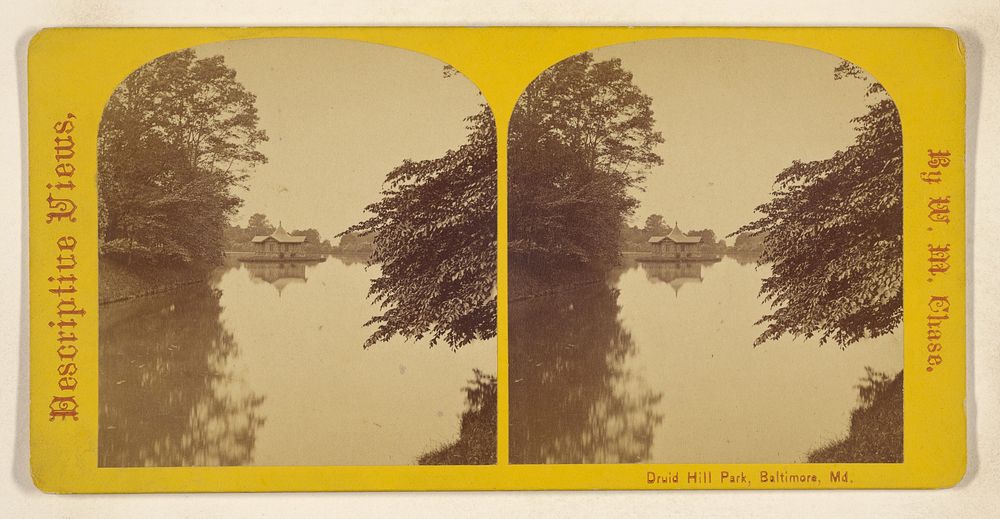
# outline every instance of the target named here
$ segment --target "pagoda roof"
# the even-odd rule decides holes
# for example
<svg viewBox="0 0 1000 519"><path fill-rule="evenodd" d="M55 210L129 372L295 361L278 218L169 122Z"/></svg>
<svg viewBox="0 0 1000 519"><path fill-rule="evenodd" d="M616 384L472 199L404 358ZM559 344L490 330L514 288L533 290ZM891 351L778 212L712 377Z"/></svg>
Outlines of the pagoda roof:
<svg viewBox="0 0 1000 519"><path fill-rule="evenodd" d="M683 244L694 244L701 243L703 237L699 236L688 236L681 231L676 224L666 236L654 236L649 239L647 243L656 244L668 240L674 243Z"/></svg>
<svg viewBox="0 0 1000 519"><path fill-rule="evenodd" d="M700 243L702 239L701 236L688 236L679 230L679 229L676 225L671 231L665 238L676 243L680 243L693 244Z"/></svg>
<svg viewBox="0 0 1000 519"><path fill-rule="evenodd" d="M263 236L256 236L252 238L252 243L261 243L269 239L272 239L279 243L301 243L305 242L306 238L305 236L294 236L287 233L279 223L278 227L271 235Z"/></svg>

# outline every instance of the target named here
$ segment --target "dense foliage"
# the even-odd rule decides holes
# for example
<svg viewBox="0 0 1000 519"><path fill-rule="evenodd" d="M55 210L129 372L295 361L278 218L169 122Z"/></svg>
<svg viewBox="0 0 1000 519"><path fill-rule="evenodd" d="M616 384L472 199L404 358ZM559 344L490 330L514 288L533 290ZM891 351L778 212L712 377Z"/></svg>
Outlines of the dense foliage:
<svg viewBox="0 0 1000 519"><path fill-rule="evenodd" d="M220 260L227 221L243 202L234 190L244 185L247 171L267 160L256 147L268 138L257 126L256 97L236 81L236 72L226 66L221 56L198 59L193 50L184 50L155 59L129 75L117 88L106 105L101 122L98 143L99 229L101 253L131 260L184 263L197 262L215 263Z"/></svg>
<svg viewBox="0 0 1000 519"><path fill-rule="evenodd" d="M867 367L865 376L856 387L858 391L858 405L851 413L849 430L846 437L829 443L809 453L808 458L809 463L899 463L903 462L904 426L903 387L904 383L902 370L893 377Z"/></svg>
<svg viewBox="0 0 1000 519"><path fill-rule="evenodd" d="M764 243L767 234L753 234L746 232L741 232L743 233L736 234L733 243L733 252L737 253L758 254L763 251Z"/></svg>
<svg viewBox="0 0 1000 519"><path fill-rule="evenodd" d="M777 175L773 200L756 208L764 216L736 231L766 236L760 262L772 264L772 273L762 284L761 293L772 305L773 313L764 316L759 322L768 325L756 344L788 334L806 337L819 336L821 344L831 339L844 347L861 339L889 333L899 325L902 315L902 137L899 114L881 84L873 81L854 65L844 62L835 70L835 78L853 77L868 81L871 101L866 114L854 119L858 133L854 144L830 158L806 163L796 162Z"/></svg>
<svg viewBox="0 0 1000 519"><path fill-rule="evenodd" d="M269 220L266 215L259 213L255 213L248 218L247 231L252 234L250 238L254 236L266 236L271 234L277 229Z"/></svg>
<svg viewBox="0 0 1000 519"><path fill-rule="evenodd" d="M419 457L418 464L425 465L491 465L496 463L497 439L497 377L474 368L473 377L463 389L466 395L466 407L460 418L459 438L453 442L439 447Z"/></svg>
<svg viewBox="0 0 1000 519"><path fill-rule="evenodd" d="M383 312L368 322L379 327L364 344L366 348L397 335L418 340L428 335L432 346L442 340L455 350L477 338L489 338L496 335L497 165L496 129L491 110L484 105L479 113L469 118L469 135L465 144L437 159L405 162L387 174L381 199L365 208L372 217L349 228L346 232L374 236L374 251L369 262L380 266L381 274L371 285L369 294L381 305Z"/></svg>
<svg viewBox="0 0 1000 519"><path fill-rule="evenodd" d="M623 69L619 60L596 61L591 53L582 53L552 66L535 79L521 96L512 115L510 126L508 181L509 203L509 247L512 279L525 269L544 276L544 270L579 265L601 268L617 263L621 228L639 203L630 191L640 187L649 169L663 162L653 149L664 140L653 128L654 121L650 98L633 83L631 73Z"/></svg>
<svg viewBox="0 0 1000 519"><path fill-rule="evenodd" d="M659 235L660 236L664 236L670 232L670 229L667 225L663 216L658 214L650 214L645 221L643 230L653 236Z"/></svg>

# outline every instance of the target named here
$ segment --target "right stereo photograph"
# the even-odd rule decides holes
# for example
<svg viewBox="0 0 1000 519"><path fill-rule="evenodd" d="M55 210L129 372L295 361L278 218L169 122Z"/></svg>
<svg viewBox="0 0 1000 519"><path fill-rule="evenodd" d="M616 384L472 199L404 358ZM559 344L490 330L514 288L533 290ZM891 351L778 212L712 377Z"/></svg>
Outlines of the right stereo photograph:
<svg viewBox="0 0 1000 519"><path fill-rule="evenodd" d="M902 130L896 105L876 77L843 58L802 47L750 40L693 38L654 40L603 47L569 57L544 70L521 95L511 118L508 144L509 458L513 464L691 463L899 463L903 461L902 226Z"/></svg>

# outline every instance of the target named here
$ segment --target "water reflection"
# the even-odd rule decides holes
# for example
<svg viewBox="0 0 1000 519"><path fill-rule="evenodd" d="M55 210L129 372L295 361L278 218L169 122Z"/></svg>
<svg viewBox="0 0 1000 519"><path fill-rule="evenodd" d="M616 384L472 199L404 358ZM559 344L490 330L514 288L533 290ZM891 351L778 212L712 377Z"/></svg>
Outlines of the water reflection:
<svg viewBox="0 0 1000 519"><path fill-rule="evenodd" d="M249 262L244 265L251 279L258 280L269 283L275 287L278 291L279 295L284 288L291 284L304 283L307 281L306 272L306 262L292 262L288 263L272 262Z"/></svg>
<svg viewBox="0 0 1000 519"><path fill-rule="evenodd" d="M172 466L245 464L252 458L258 429L266 422L258 411L265 398L241 387L226 366L238 352L233 337L220 323L220 293L204 285L127 304L111 305L102 311L100 335L114 334L114 341L103 341L100 350L100 376L101 414L99 438L99 466Z"/></svg>
<svg viewBox="0 0 1000 519"><path fill-rule="evenodd" d="M129 302L100 307L100 462L102 466L252 465L414 465L421 455L460 439L463 412L468 412L465 388L474 370L496 377L496 342L479 340L456 352L398 339L365 350L361 347L371 330L363 325L379 311L367 298L370 280L379 275L377 267L365 268L363 256L316 264L244 263L230 257L206 284Z"/></svg>
<svg viewBox="0 0 1000 519"><path fill-rule="evenodd" d="M518 346L510 351L510 398L512 410L510 428L510 460L514 463L602 463L637 462L649 459L654 427L664 421L656 406L664 395L649 390L640 376L625 365L625 360L635 355L635 343L618 319L618 293L603 283L543 298L530 299L511 306L510 341Z"/></svg>
<svg viewBox="0 0 1000 519"><path fill-rule="evenodd" d="M674 290L675 295L679 294L680 288L687 283L702 283L702 263L694 262L640 262L641 267L645 273L648 280L653 283L664 283L670 286Z"/></svg>
<svg viewBox="0 0 1000 519"><path fill-rule="evenodd" d="M748 251L733 251L726 253L726 257L735 260L740 266L749 265L756 265L761 256L760 252Z"/></svg>
<svg viewBox="0 0 1000 519"><path fill-rule="evenodd" d="M902 342L899 333L859 342L846 350L788 337L753 348L753 342L762 329L753 323L767 310L758 298L761 280L769 274L767 267L728 257L717 263L639 263L628 259L609 276L608 283L510 304L510 456L513 463L648 462L657 463L760 463L805 462L810 451L840 438L848 431L856 399L853 386L866 366L892 374L902 369Z"/></svg>
<svg viewBox="0 0 1000 519"><path fill-rule="evenodd" d="M366 265L370 258L370 254L364 253L348 253L344 254L340 254L329 256L347 266L358 264Z"/></svg>

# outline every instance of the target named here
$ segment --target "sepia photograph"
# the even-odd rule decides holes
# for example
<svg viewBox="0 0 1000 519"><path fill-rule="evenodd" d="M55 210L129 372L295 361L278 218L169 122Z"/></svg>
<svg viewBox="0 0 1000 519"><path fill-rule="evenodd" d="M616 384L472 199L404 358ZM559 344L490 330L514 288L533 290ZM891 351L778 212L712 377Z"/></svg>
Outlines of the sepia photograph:
<svg viewBox="0 0 1000 519"><path fill-rule="evenodd" d="M508 142L510 461L517 464L655 463L902 463L903 457L902 226L902 128L895 103L875 76L837 56L798 46L741 39L679 38L628 43L596 49L561 60L541 73L522 94L511 118Z"/></svg>
<svg viewBox="0 0 1000 519"><path fill-rule="evenodd" d="M180 50L152 60L122 79L105 106L98 134L99 352L99 466L106 467L357 465L479 465L496 463L497 134L493 116L478 88L450 65L421 54L387 46L338 39L274 38L227 41Z"/></svg>

